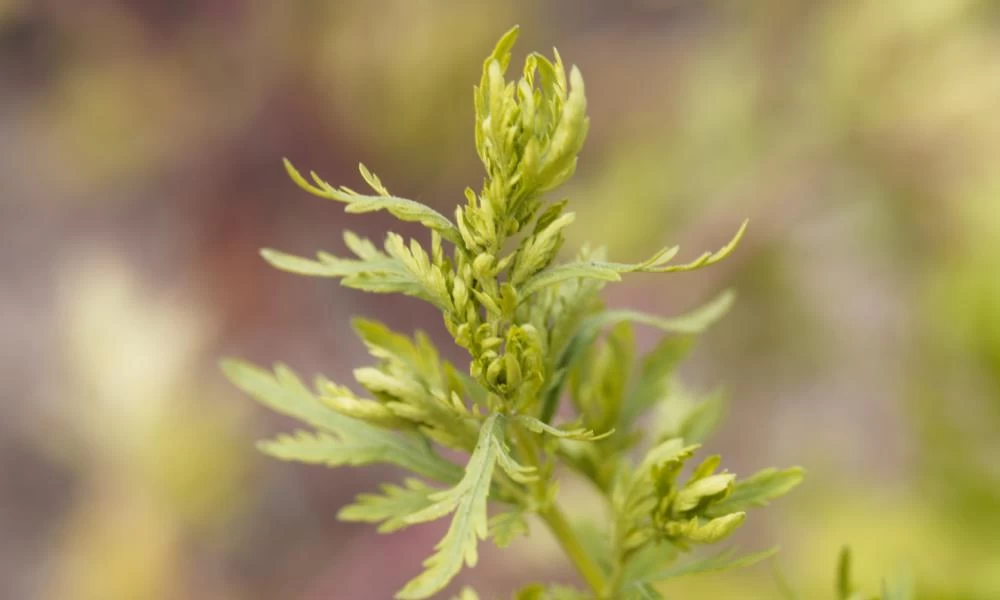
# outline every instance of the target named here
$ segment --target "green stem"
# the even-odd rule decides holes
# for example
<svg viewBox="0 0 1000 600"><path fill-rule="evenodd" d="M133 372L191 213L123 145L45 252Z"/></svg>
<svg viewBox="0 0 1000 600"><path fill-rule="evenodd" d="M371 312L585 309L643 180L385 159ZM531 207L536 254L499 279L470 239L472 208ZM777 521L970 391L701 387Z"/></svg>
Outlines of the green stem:
<svg viewBox="0 0 1000 600"><path fill-rule="evenodd" d="M547 486L544 481L538 481L534 487L535 497L544 508L540 508L538 513L554 535L563 549L598 600L609 598L610 591L603 571L587 553L566 517L554 500L545 500ZM519 427L514 427L511 432L518 445L523 459L530 465L540 469L539 449L531 434Z"/></svg>
<svg viewBox="0 0 1000 600"><path fill-rule="evenodd" d="M607 584L601 568L592 560L583 547L565 516L558 506L553 503L539 514L548 526L580 574L595 594L598 599L606 598L608 593Z"/></svg>

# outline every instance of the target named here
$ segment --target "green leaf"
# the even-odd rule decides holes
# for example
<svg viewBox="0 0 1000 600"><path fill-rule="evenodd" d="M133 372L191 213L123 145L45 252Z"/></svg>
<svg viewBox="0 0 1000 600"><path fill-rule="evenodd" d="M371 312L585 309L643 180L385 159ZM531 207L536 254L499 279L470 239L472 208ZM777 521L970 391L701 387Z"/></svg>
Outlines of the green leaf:
<svg viewBox="0 0 1000 600"><path fill-rule="evenodd" d="M518 463L510 454L499 427L498 426L492 437L495 448L497 462L510 478L519 483L525 484L538 481L539 477L537 472L537 468L533 466L525 466Z"/></svg>
<svg viewBox="0 0 1000 600"><path fill-rule="evenodd" d="M657 438L666 438L679 437L694 443L703 443L716 428L725 413L726 403L726 396L723 390L717 390L701 398L697 398L675 379L667 379L659 392L657 411L657 422L654 428Z"/></svg>
<svg viewBox="0 0 1000 600"><path fill-rule="evenodd" d="M512 419L534 433L551 435L562 439L566 439L582 441L594 441L606 438L614 433L614 429L600 434L596 434L592 430L582 427L577 427L570 429L557 428L547 424L533 417L526 415L516 415Z"/></svg>
<svg viewBox="0 0 1000 600"><path fill-rule="evenodd" d="M355 379L384 404L386 410L412 427L419 427L424 434L445 447L465 451L472 451L479 433L478 425L454 388L448 386L456 383L453 376L445 377L447 368L440 360L439 354L427 336L419 330L412 339L392 331L376 321L355 319L353 323L356 331L373 356L381 360L377 367L365 367L354 370Z"/></svg>
<svg viewBox="0 0 1000 600"><path fill-rule="evenodd" d="M571 372L570 395L578 412L591 429L607 431L617 427L632 373L634 358L634 337L631 324L626 321L611 328L602 345L592 344L584 353L575 369Z"/></svg>
<svg viewBox="0 0 1000 600"><path fill-rule="evenodd" d="M645 473L650 471L655 467L662 465L665 463L678 461L683 462L690 458L699 447L697 444L685 444L685 441L679 438L663 440L651 448L636 469L636 473Z"/></svg>
<svg viewBox="0 0 1000 600"><path fill-rule="evenodd" d="M732 548L713 555L667 568L647 577L644 581L661 581L666 579L695 574L741 568L749 566L775 555L779 549L775 547L770 549L750 554L737 556L737 550Z"/></svg>
<svg viewBox="0 0 1000 600"><path fill-rule="evenodd" d="M496 515L489 520L489 535L497 546L501 548L506 548L516 537L527 534L528 530L528 525L523 511L518 509L514 509Z"/></svg>
<svg viewBox="0 0 1000 600"><path fill-rule="evenodd" d="M619 263L600 260L591 260L580 262L573 262L549 267L535 274L524 282L519 289L520 298L524 299L539 291L567 280L582 278L606 281L621 281L621 273L640 272L645 272L663 259L669 260L679 249L674 247L662 249L647 260L637 263Z"/></svg>
<svg viewBox="0 0 1000 600"><path fill-rule="evenodd" d="M723 317L732 305L735 296L730 292L724 292L706 304L688 313L674 317L663 317L630 310L616 310L608 311L596 319L593 325L599 328L620 322L627 321L656 328L666 332L680 334L699 334Z"/></svg>
<svg viewBox="0 0 1000 600"><path fill-rule="evenodd" d="M715 252L706 252L695 260L684 264L667 266L657 269L657 272L672 272L689 271L713 265L728 257L736 248L744 235L749 223L748 219L743 221L735 234L727 244Z"/></svg>
<svg viewBox="0 0 1000 600"><path fill-rule="evenodd" d="M746 512L737 512L728 514L705 521L695 516L687 521L673 521L666 524L666 532L669 536L686 541L705 544L717 542L729 536L746 521Z"/></svg>
<svg viewBox="0 0 1000 600"><path fill-rule="evenodd" d="M546 268L530 278L520 287L519 294L522 300L543 289L569 279L586 278L608 281L620 281L622 273L643 272L654 272L659 273L689 271L715 264L728 256L735 249L745 232L749 221L744 221L732 239L723 247L713 253L707 252L691 262L680 265L666 265L680 250L676 246L663 248L648 259L637 263L620 263L597 260L569 263Z"/></svg>
<svg viewBox="0 0 1000 600"><path fill-rule="evenodd" d="M742 511L754 506L765 506L772 500L786 494L802 482L806 471L800 467L793 467L782 470L767 468L762 470L750 477L736 483L730 495L723 500L711 506L706 513L710 516L723 515L733 512Z"/></svg>
<svg viewBox="0 0 1000 600"><path fill-rule="evenodd" d="M442 369L438 352L426 334L418 330L413 339L393 331L378 321L360 318L356 318L351 322L356 333L366 346L372 356L383 361L392 367L394 371L404 371L431 386L438 387L442 386Z"/></svg>
<svg viewBox="0 0 1000 600"><path fill-rule="evenodd" d="M491 53L484 63L484 72L491 61L497 61L503 71L507 69L511 58L511 51L519 35L519 25L515 25L508 30L498 41Z"/></svg>
<svg viewBox="0 0 1000 600"><path fill-rule="evenodd" d="M373 196L361 195L346 187L336 188L319 178L314 172L309 173L314 183L308 182L294 167L287 158L283 160L287 172L294 182L305 191L317 196L346 203L346 213L364 213L385 210L402 221L417 222L439 233L443 238L456 243L461 243L457 228L451 221L430 207L415 201L388 195L378 178L371 174L363 164L359 167L363 177L381 195Z"/></svg>
<svg viewBox="0 0 1000 600"><path fill-rule="evenodd" d="M273 373L241 360L227 359L221 363L222 371L234 385L272 410L296 418L326 432L320 433L299 432L295 437L285 435L260 445L263 451L281 459L325 464L330 466L359 465L381 462L391 463L438 481L449 482L457 481L461 475L461 468L436 454L428 444L417 438L391 433L338 413L322 404L291 370L283 365L277 365Z"/></svg>
<svg viewBox="0 0 1000 600"><path fill-rule="evenodd" d="M629 556L623 568L621 577L622 581L642 582L647 581L655 581L654 576L662 571L665 566L677 559L680 554L680 549L666 540L656 543L652 543L645 546L636 551Z"/></svg>
<svg viewBox="0 0 1000 600"><path fill-rule="evenodd" d="M487 501L493 472L497 457L497 445L494 438L497 434L499 415L493 414L482 425L478 442L466 466L465 474L455 487L434 494L431 498L435 503L405 518L408 525L434 520L454 512L451 524L446 534L435 547L436 552L424 562L426 570L406 584L396 597L406 600L417 600L429 597L443 589L461 569L463 564L472 567L478 562L477 540L484 539L488 533Z"/></svg>
<svg viewBox="0 0 1000 600"><path fill-rule="evenodd" d="M377 293L399 293L416 297L443 307L448 303L441 298L440 290L432 288L422 272L415 272L398 256L385 253L376 249L370 241L356 236L350 232L345 232L345 238L349 247L358 255L358 259L340 258L325 252L318 252L315 260L293 255L267 248L261 250L261 256L271 265L280 270L307 276L340 278L343 286Z"/></svg>
<svg viewBox="0 0 1000 600"><path fill-rule="evenodd" d="M513 286L518 287L528 278L550 263L563 242L562 230L574 221L576 215L571 212L562 215L555 219L541 230L524 240L519 249L509 273L508 279Z"/></svg>
<svg viewBox="0 0 1000 600"><path fill-rule="evenodd" d="M713 475L705 476L689 482L678 492L673 502L673 510L680 512L686 512L725 494L731 489L735 476L731 473L722 473Z"/></svg>
<svg viewBox="0 0 1000 600"><path fill-rule="evenodd" d="M381 533L388 533L407 527L406 517L423 509L432 504L431 495L439 491L416 479L407 478L403 487L385 483L381 487L383 494L358 494L355 503L341 508L337 515L338 519L351 522L381 523L377 530Z"/></svg>
<svg viewBox="0 0 1000 600"><path fill-rule="evenodd" d="M724 415L726 403L724 392L718 391L695 404L683 415L677 435L693 443L703 443L717 427Z"/></svg>
<svg viewBox="0 0 1000 600"><path fill-rule="evenodd" d="M393 410L384 403L342 394L334 395L324 394L321 399L325 405L329 406L340 414L365 422L378 427L389 429L407 429L411 427L411 423L398 417Z"/></svg>
<svg viewBox="0 0 1000 600"><path fill-rule="evenodd" d="M568 375L585 354L586 349L593 343L599 333L603 328L627 321L652 326L669 333L690 334L699 333L722 317L732 305L735 295L731 292L726 290L708 303L688 313L675 317L665 318L628 310L604 311L583 320L574 336L563 352L559 359L548 386L543 393L543 409L540 417L543 422L548 422L554 413Z"/></svg>
<svg viewBox="0 0 1000 600"><path fill-rule="evenodd" d="M620 419L622 426L628 426L640 415L658 402L663 400L667 395L674 372L679 364L688 353L693 344L693 337L685 336L666 336L651 352L644 357L637 383L634 390L627 396L622 409ZM684 437L678 435L668 437Z"/></svg>

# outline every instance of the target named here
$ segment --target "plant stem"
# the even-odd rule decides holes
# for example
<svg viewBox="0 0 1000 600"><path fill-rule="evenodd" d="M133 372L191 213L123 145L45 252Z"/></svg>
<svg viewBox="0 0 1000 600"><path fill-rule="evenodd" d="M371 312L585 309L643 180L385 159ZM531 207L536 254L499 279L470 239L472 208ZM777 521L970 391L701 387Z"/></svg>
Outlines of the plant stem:
<svg viewBox="0 0 1000 600"><path fill-rule="evenodd" d="M577 537L565 515L554 500L545 501L546 487L544 481L538 481L534 489L536 497L544 508L539 509L538 513L554 535L565 552L588 585L594 593L597 600L608 598L609 590L603 571L587 553ZM519 427L514 427L512 432L523 458L530 465L540 469L539 450L534 439Z"/></svg>
<svg viewBox="0 0 1000 600"><path fill-rule="evenodd" d="M557 505L552 502L549 507L539 513L554 535L583 578L595 594L596 598L601 599L607 598L608 590L604 575L601 569L589 556L575 534L565 515Z"/></svg>

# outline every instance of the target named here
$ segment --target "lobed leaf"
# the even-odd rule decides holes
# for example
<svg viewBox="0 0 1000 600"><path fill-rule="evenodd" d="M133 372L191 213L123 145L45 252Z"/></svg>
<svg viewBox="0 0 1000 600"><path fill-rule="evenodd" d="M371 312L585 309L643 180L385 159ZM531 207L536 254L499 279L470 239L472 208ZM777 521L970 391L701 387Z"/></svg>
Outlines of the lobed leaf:
<svg viewBox="0 0 1000 600"><path fill-rule="evenodd" d="M478 562L477 543L488 535L487 501L494 468L497 458L496 430L500 416L495 414L487 418L481 427L479 439L466 467L465 475L453 488L436 493L431 498L434 503L404 519L409 525L434 520L453 512L452 522L446 534L435 547L436 552L424 562L425 569L420 575L409 581L397 595L399 599L414 600L428 598L448 585L464 564L471 567Z"/></svg>
<svg viewBox="0 0 1000 600"><path fill-rule="evenodd" d="M376 250L371 245L371 251L360 259L348 259L336 257L325 252L318 252L316 260L293 255L267 248L261 250L261 255L269 264L278 269L297 274L318 277L341 278L341 282L344 286L376 293L399 293L420 298L426 301L436 304L440 303L439 295L428 289L426 282L412 272L402 260ZM366 240L354 239L361 243L371 244Z"/></svg>
<svg viewBox="0 0 1000 600"><path fill-rule="evenodd" d="M519 509L514 509L496 515L489 520L489 535L497 546L501 548L506 548L516 537L527 534L528 530L528 525L523 511Z"/></svg>
<svg viewBox="0 0 1000 600"><path fill-rule="evenodd" d="M653 429L657 438L679 437L694 443L704 443L716 428L724 415L726 407L726 395L723 390L716 390L699 398L692 394L675 380L668 378L663 385L656 388L657 396L652 398L652 402L658 402L656 424Z"/></svg>
<svg viewBox="0 0 1000 600"><path fill-rule="evenodd" d="M539 478L536 467L522 465L515 460L510 454L503 440L498 433L493 436L493 441L495 445L497 462L508 476L516 482L524 484L538 481Z"/></svg>
<svg viewBox="0 0 1000 600"><path fill-rule="evenodd" d="M569 279L586 278L608 281L621 281L621 274L636 272L659 273L689 271L713 265L725 258L733 252L746 231L749 222L745 220L730 241L716 252L707 252L691 262L679 265L666 265L680 250L677 246L663 248L647 260L636 263L620 263L597 260L568 263L547 268L537 273L526 281L520 288L519 293L522 300L543 289Z"/></svg>
<svg viewBox="0 0 1000 600"><path fill-rule="evenodd" d="M656 572L643 578L644 581L658 581L688 575L742 568L747 567L777 554L778 548L774 548L745 555L737 555L736 549L732 548L723 551L717 554L667 568Z"/></svg>
<svg viewBox="0 0 1000 600"><path fill-rule="evenodd" d="M782 470L771 468L766 468L751 476L736 483L730 495L718 503L711 506L709 510L709 515L722 515L733 512L742 511L751 507L768 505L769 501L784 495L800 484L804 478L805 472L801 467L792 467Z"/></svg>
<svg viewBox="0 0 1000 600"><path fill-rule="evenodd" d="M373 196L361 195L348 188L336 188L321 179L314 173L310 174L315 183L308 182L295 168L286 157L283 161L290 178L302 189L316 196L347 203L346 212L353 213L364 213L384 210L403 221L418 222L432 230L437 231L443 238L456 243L460 243L460 237L454 224L443 215L423 204L412 200L388 195L380 180L372 174L364 165L360 165L361 176L381 195Z"/></svg>
<svg viewBox="0 0 1000 600"><path fill-rule="evenodd" d="M686 314L669 318L650 315L635 311L627 310L605 311L584 319L580 324L575 334L560 356L547 387L543 392L543 407L540 418L544 422L548 422L554 413L568 375L585 354L585 350L592 344L602 329L626 321L655 327L669 333L688 334L699 333L718 320L727 312L734 300L734 293L727 291L720 294L708 303Z"/></svg>
<svg viewBox="0 0 1000 600"><path fill-rule="evenodd" d="M683 542L690 542L707 544L717 542L729 536L746 521L746 512L736 512L713 518L706 521L696 517L686 521L675 521L666 524L666 534Z"/></svg>
<svg viewBox="0 0 1000 600"><path fill-rule="evenodd" d="M653 350L644 357L636 385L624 401L620 420L623 426L632 423L638 416L663 399L667 394L674 372L681 361L688 353L693 344L693 336L682 335L665 337ZM669 437L684 437L678 435Z"/></svg>
<svg viewBox="0 0 1000 600"><path fill-rule="evenodd" d="M326 464L330 466L359 465L382 462L394 464L435 480L446 482L458 481L462 469L438 455L427 443L415 437L388 432L339 413L324 405L301 381L290 369L279 363L272 373L241 360L227 359L221 365L225 375L235 386L273 410L298 419L324 431L316 433L299 432L294 436L283 435L275 440L261 443L261 450L280 459Z"/></svg>
<svg viewBox="0 0 1000 600"><path fill-rule="evenodd" d="M409 478L404 481L404 487L388 484L381 485L382 494L359 494L354 503L340 509L337 516L341 521L356 522L380 523L377 530L381 533L389 533L407 527L406 517L427 507L433 502L429 497L439 490L428 486L418 479Z"/></svg>
<svg viewBox="0 0 1000 600"><path fill-rule="evenodd" d="M562 439L566 439L582 441L597 441L608 437L614 433L614 429L608 431L601 434L597 434L592 430L582 427L578 427L571 429L563 429L549 425L533 417L526 415L516 415L512 419L534 433L551 435Z"/></svg>

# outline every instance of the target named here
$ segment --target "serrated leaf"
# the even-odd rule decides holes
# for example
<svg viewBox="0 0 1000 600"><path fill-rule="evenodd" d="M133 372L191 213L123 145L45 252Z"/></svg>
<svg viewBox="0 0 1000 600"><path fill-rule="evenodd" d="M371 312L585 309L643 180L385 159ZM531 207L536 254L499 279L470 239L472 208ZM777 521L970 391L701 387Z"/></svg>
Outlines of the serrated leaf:
<svg viewBox="0 0 1000 600"><path fill-rule="evenodd" d="M355 318L354 328L373 356L381 360L379 366L359 368L354 371L355 379L380 400L391 414L412 426L420 427L422 432L444 447L471 452L478 435L477 423L469 419L470 413L460 397L449 388L445 376L446 369L441 362L437 351L427 336L418 330L412 339L394 332L376 321Z"/></svg>
<svg viewBox="0 0 1000 600"><path fill-rule="evenodd" d="M442 386L442 370L438 352L426 334L418 330L412 340L408 337L393 331L380 322L367 319L355 318L352 324L358 336L366 346L372 356L386 362L396 370L406 372L432 386L438 387Z"/></svg>
<svg viewBox="0 0 1000 600"><path fill-rule="evenodd" d="M654 272L659 273L689 271L713 265L725 258L735 249L745 232L749 221L744 221L730 241L716 252L707 252L691 262L679 265L666 265L680 250L676 246L663 248L648 259L637 263L623 263L595 260L568 263L547 268L539 272L527 280L519 289L519 296L524 299L545 288L569 279L586 278L608 281L619 281L623 273L644 272Z"/></svg>
<svg viewBox="0 0 1000 600"><path fill-rule="evenodd" d="M611 430L600 434L597 434L593 431L584 427L577 427L570 429L565 429L552 426L545 423L533 417L526 415L516 415L512 419L534 433L551 435L563 439L567 439L581 441L597 441L608 437L613 434L615 430Z"/></svg>
<svg viewBox="0 0 1000 600"><path fill-rule="evenodd" d="M657 272L672 272L689 271L713 265L728 257L735 249L743 238L749 223L749 219L743 221L737 231L731 239L726 245L714 252L706 252L696 259L685 264L664 266L657 269Z"/></svg>
<svg viewBox="0 0 1000 600"><path fill-rule="evenodd" d="M730 292L724 292L708 303L688 313L674 317L663 317L630 310L614 310L605 312L595 324L598 328L625 321L653 327L665 332L680 334L697 334L702 332L726 314L733 303L734 295Z"/></svg>
<svg viewBox="0 0 1000 600"><path fill-rule="evenodd" d="M397 598L408 600L418 600L430 597L448 585L464 564L471 567L478 562L477 543L488 535L487 501L496 459L497 445L494 440L500 416L494 414L487 418L481 427L479 439L466 467L465 474L455 487L438 493L430 498L435 502L424 509L405 518L408 525L434 520L454 512L451 524L446 534L435 547L436 552L424 562L425 571L410 581L397 593Z"/></svg>
<svg viewBox="0 0 1000 600"><path fill-rule="evenodd" d="M261 250L261 255L269 264L277 269L301 275L319 277L340 278L343 286L375 293L398 293L419 298L435 304L440 301L427 288L424 282L417 277L397 258L375 250L376 255L357 260L341 258L322 252L317 253L317 259L310 259L266 248Z"/></svg>
<svg viewBox="0 0 1000 600"><path fill-rule="evenodd" d="M525 484L537 481L539 478L536 467L522 465L515 460L510 454L504 442L498 434L495 434L493 440L496 447L496 460L506 474L513 480L519 483Z"/></svg>
<svg viewBox="0 0 1000 600"><path fill-rule="evenodd" d="M680 555L680 549L666 540L649 544L631 554L623 566L621 580L639 582L649 580L655 574L660 572Z"/></svg>
<svg viewBox="0 0 1000 600"><path fill-rule="evenodd" d="M283 365L277 365L273 373L241 360L227 359L221 363L224 374L234 385L272 410L299 419L327 433L300 432L296 437L284 435L273 441L261 443L265 452L283 459L325 464L331 466L367 464L381 462L391 463L438 481L453 482L461 478L461 468L437 455L429 445L419 439L385 431L339 413L323 405L292 371Z"/></svg>
<svg viewBox="0 0 1000 600"><path fill-rule="evenodd" d="M528 525L523 510L516 509L498 514L491 518L489 522L489 535L497 546L501 548L506 548L516 537L527 534L528 530Z"/></svg>
<svg viewBox="0 0 1000 600"><path fill-rule="evenodd" d="M570 385L570 395L578 412L592 429L604 431L611 430L618 426L633 365L634 349L634 339L631 324L627 322L612 327L602 345L592 344L571 374Z"/></svg>
<svg viewBox="0 0 1000 600"><path fill-rule="evenodd" d="M403 272L402 267L395 261L387 257L382 261L378 262L339 258L324 252L317 252L317 259L310 259L272 249L266 248L260 251L261 256L272 266L280 270L302 275L320 277L343 277L364 273L375 274L373 273Z"/></svg>
<svg viewBox="0 0 1000 600"><path fill-rule="evenodd" d="M772 500L786 494L802 482L806 471L800 467L793 467L782 470L767 468L743 480L736 482L729 496L710 507L706 513L710 516L716 516L745 510L752 507L765 506Z"/></svg>
<svg viewBox="0 0 1000 600"><path fill-rule="evenodd" d="M770 549L750 554L737 556L737 552L735 548L725 550L717 554L670 567L659 571L644 578L645 581L658 581L688 575L733 569L744 568L766 559L776 554L779 548L775 547Z"/></svg>
<svg viewBox="0 0 1000 600"><path fill-rule="evenodd" d="M388 195L368 196L359 194L345 187L336 188L319 178L315 173L310 173L314 183L307 182L286 157L283 161L288 174L299 187L312 194L324 198L339 201L347 204L345 210L350 213L364 213L385 210L402 221L417 222L439 233L443 238L456 243L460 243L460 237L457 229L451 221L430 207L415 201ZM362 175L377 192L386 190L379 181L361 164Z"/></svg>
<svg viewBox="0 0 1000 600"><path fill-rule="evenodd" d="M636 469L636 473L646 473L656 467L668 462L677 461L683 462L690 458L700 446L696 444L686 444L684 440L680 438L672 438L660 442L651 448Z"/></svg>
<svg viewBox="0 0 1000 600"><path fill-rule="evenodd" d="M573 66L570 71L568 94L560 111L558 123L550 138L542 167L534 177L538 192L544 192L556 188L572 176L577 166L577 157L589 131L589 120L586 115L587 104L583 79L577 67ZM555 70L558 78L564 71L557 52L557 66ZM561 95L566 86L563 81L559 81L557 94Z"/></svg>
<svg viewBox="0 0 1000 600"><path fill-rule="evenodd" d="M726 314L734 300L734 293L727 291L720 294L706 304L681 316L666 318L628 310L605 311L584 319L580 324L576 333L561 355L548 385L543 394L543 408L540 419L547 423L555 411L556 404L565 384L568 373L574 368L603 328L627 321L655 327L669 333L686 334L699 333Z"/></svg>
<svg viewBox="0 0 1000 600"><path fill-rule="evenodd" d="M405 429L411 427L411 423L398 417L387 405L373 400L361 399L346 395L338 395L336 396L325 396L321 398L324 403L341 414L380 427L390 429Z"/></svg>
<svg viewBox="0 0 1000 600"><path fill-rule="evenodd" d="M423 509L432 504L430 496L439 491L416 479L407 478L403 487L385 483L381 487L383 494L362 493L356 497L355 503L341 508L337 515L339 520L351 522L381 523L377 530L381 533L387 533L407 527L409 525L404 518Z"/></svg>
<svg viewBox="0 0 1000 600"><path fill-rule="evenodd" d="M630 264L601 261L589 261L568 263L549 267L533 275L522 284L519 289L519 297L522 302L532 295L547 288L568 280L577 279L593 279L603 281L621 281L621 273L632 272L640 270L643 263Z"/></svg>
<svg viewBox="0 0 1000 600"><path fill-rule="evenodd" d="M666 524L665 528L668 535L683 542L691 542L705 544L717 542L729 536L745 522L746 512L737 512L728 514L705 521L697 517L692 518L687 521L673 521Z"/></svg>
<svg viewBox="0 0 1000 600"><path fill-rule="evenodd" d="M689 511L716 497L722 496L729 491L736 476L730 473L720 473L691 480L678 492L673 502L673 510L677 512L684 512Z"/></svg>
<svg viewBox="0 0 1000 600"><path fill-rule="evenodd" d="M569 212L554 219L539 231L526 239L521 245L509 273L508 279L513 286L517 287L528 278L550 263L562 244L562 230L574 221L575 213Z"/></svg>

